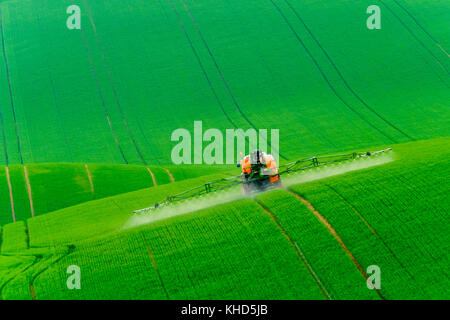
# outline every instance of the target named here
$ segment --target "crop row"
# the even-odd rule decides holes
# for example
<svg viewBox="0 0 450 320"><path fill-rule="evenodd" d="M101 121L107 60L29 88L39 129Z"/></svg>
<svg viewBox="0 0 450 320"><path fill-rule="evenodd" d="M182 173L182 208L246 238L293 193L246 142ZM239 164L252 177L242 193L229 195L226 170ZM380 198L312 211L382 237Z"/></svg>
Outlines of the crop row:
<svg viewBox="0 0 450 320"><path fill-rule="evenodd" d="M39 215L81 203L154 186L154 182L158 185L171 183L171 174L176 181L196 177L214 171L207 168L171 167L166 168L153 166L146 167L134 165L76 164L31 164L26 166L30 184L34 215ZM5 167L0 167L0 224L6 224L14 221L19 221L31 218L32 214L24 169L22 165L9 165L8 169L13 201L14 215L12 209L10 190Z"/></svg>

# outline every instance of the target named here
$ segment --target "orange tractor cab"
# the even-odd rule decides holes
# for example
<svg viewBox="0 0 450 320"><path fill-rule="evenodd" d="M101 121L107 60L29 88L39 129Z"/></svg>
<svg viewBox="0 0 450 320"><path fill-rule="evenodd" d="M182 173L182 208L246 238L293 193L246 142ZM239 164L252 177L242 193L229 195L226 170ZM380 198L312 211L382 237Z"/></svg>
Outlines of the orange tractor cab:
<svg viewBox="0 0 450 320"><path fill-rule="evenodd" d="M259 150L256 150L245 157L236 165L241 168L241 173L242 187L244 194L249 194L255 191L262 191L272 187L277 187L281 185L281 181L276 162L273 156Z"/></svg>

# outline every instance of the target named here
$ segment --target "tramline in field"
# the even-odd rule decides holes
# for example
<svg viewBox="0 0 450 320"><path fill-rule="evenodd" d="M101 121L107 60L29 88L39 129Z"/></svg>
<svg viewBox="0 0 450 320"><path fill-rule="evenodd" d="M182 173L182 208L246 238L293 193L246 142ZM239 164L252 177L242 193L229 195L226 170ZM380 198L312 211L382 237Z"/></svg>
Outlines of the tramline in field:
<svg viewBox="0 0 450 320"><path fill-rule="evenodd" d="M350 160L356 160L376 156L391 151L392 148L385 149L372 152L356 152L344 154L327 156L316 156L291 162L278 167L273 156L264 152L257 150L241 159L237 166L241 168L241 174L208 182L177 194L167 196L164 201L157 203L153 206L133 211L135 214L145 212L178 202L231 188L231 187L241 185L244 195L250 196L260 192L275 188L281 187L281 176L310 169L343 162Z"/></svg>

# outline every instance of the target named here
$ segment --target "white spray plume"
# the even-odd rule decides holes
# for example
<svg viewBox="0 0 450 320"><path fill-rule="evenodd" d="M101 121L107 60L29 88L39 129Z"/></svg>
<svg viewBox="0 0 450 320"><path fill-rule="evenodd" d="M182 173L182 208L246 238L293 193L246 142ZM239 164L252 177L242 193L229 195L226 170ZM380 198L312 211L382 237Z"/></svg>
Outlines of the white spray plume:
<svg viewBox="0 0 450 320"><path fill-rule="evenodd" d="M190 213L196 211L217 205L238 200L245 197L242 193L240 186L239 188L233 188L225 191L221 191L197 198L190 199L180 202L164 206L131 216L122 229L134 228L146 224L152 223L156 221Z"/></svg>
<svg viewBox="0 0 450 320"><path fill-rule="evenodd" d="M283 177L282 183L285 188L296 184L304 183L346 173L367 168L385 164L394 161L395 157L392 151L390 152L371 157L366 157L339 163L329 165L303 171Z"/></svg>
<svg viewBox="0 0 450 320"><path fill-rule="evenodd" d="M171 204L131 216L125 224L122 229L127 229L136 227L181 215L190 213L217 205L241 199L245 197L242 192L240 187L206 195L202 197L190 199L177 203ZM351 160L345 162L316 168L289 175L282 178L282 184L284 188L296 184L304 183L350 172L388 163L394 160L394 155L392 151L388 153L370 157Z"/></svg>

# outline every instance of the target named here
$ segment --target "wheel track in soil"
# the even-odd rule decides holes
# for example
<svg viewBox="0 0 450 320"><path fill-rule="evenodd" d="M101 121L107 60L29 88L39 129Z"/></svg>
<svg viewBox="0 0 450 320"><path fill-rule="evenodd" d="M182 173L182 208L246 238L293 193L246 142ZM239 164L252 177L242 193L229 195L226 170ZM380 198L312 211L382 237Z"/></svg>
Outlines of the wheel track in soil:
<svg viewBox="0 0 450 320"><path fill-rule="evenodd" d="M313 206L311 202L289 189L286 190L294 196L299 200L307 207L309 211L313 213L316 217L322 224L331 234L339 244L348 257L352 260L358 270L362 275L365 279L367 281L369 277L361 265L356 258L348 248L342 239L334 228L322 214ZM385 300L385 298L379 291L379 290L374 287L373 288L381 300Z"/></svg>
<svg viewBox="0 0 450 320"><path fill-rule="evenodd" d="M5 38L3 23L3 17L1 7L0 9L0 33L2 46L3 58L6 70L6 75L8 82L9 95L10 99L11 109L13 116L14 123L15 127L15 131L20 162L22 164L24 163L22 154L20 137L18 129L18 125L14 100L12 89L11 79L9 71L9 65L6 53L6 49ZM3 138L5 142L5 148L6 146L6 140L5 136L4 129L2 129L3 135ZM2 128L3 128L3 119L2 121ZM6 152L5 155L8 159ZM9 162L9 159L6 161Z"/></svg>
<svg viewBox="0 0 450 320"><path fill-rule="evenodd" d="M86 6L88 16L93 30L98 48L100 52L111 88L118 108L122 119L122 121L127 130L128 134L137 153L143 164L147 166L147 162L144 158L142 153L130 128L118 96L116 88L112 79L111 72L104 53L103 47L100 42L97 31L91 12L90 8L86 0L84 0L85 8Z"/></svg>
<svg viewBox="0 0 450 320"><path fill-rule="evenodd" d="M254 200L269 216L274 222L286 238L309 273L324 296L326 300L332 300L331 296L310 264L304 255L297 243L292 240L292 239L286 230L276 218L273 213L260 202L255 199Z"/></svg>
<svg viewBox="0 0 450 320"><path fill-rule="evenodd" d="M345 107L353 113L370 127L386 138L391 142L395 143L396 141L390 136L373 124L364 116L360 113L354 108L338 93L336 89L331 83L327 76L316 59L312 54L308 48L280 8L273 0L269 0L275 8L289 28L297 40L310 58L326 83L337 99L341 101Z"/></svg>
<svg viewBox="0 0 450 320"><path fill-rule="evenodd" d="M86 38L84 33L83 28L80 28L81 37L91 70L94 80L97 92L104 112L105 117L116 145L118 148L122 158L125 164L128 164L128 161L122 148L112 124L107 106L106 105L102 91L100 85L97 73L88 47ZM76 2L72 1L72 5Z"/></svg>
<svg viewBox="0 0 450 320"><path fill-rule="evenodd" d="M413 142L415 139L393 124L383 116L380 114L363 99L349 84L334 61L313 33L304 20L297 11L288 0L284 0L296 17L301 23L310 35L311 37L323 53L334 69L345 86L358 101L366 108L386 124Z"/></svg>
<svg viewBox="0 0 450 320"><path fill-rule="evenodd" d="M323 184L330 189L344 201L356 214L364 223L371 232L383 245L390 253L404 271L414 280L415 280L414 276L413 276L386 242L378 233L374 228L366 219L358 209L346 198L337 190L335 188L328 184Z"/></svg>
<svg viewBox="0 0 450 320"><path fill-rule="evenodd" d="M226 89L236 108L243 118L253 129L257 130L257 128L253 122L249 119L243 111L241 107L233 93L215 57L198 25L196 20L193 15L189 7L186 3L185 0L181 0L185 9L189 16L209 55L214 64L217 71ZM275 150L279 155L283 159L287 160L289 159L279 152L279 150L274 147ZM265 139L268 144L271 142L267 139Z"/></svg>

